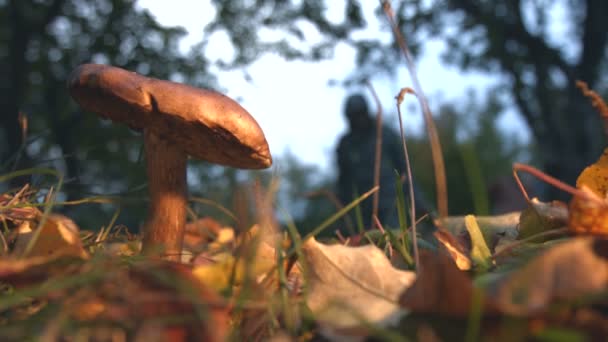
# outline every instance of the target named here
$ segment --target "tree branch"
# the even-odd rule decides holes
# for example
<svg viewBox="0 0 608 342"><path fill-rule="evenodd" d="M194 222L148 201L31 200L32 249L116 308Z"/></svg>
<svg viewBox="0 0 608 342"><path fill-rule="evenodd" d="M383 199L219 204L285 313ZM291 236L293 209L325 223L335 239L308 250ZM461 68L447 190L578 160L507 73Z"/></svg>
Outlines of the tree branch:
<svg viewBox="0 0 608 342"><path fill-rule="evenodd" d="M605 28L605 22L608 17L608 2L604 0L587 0L585 17L583 23L583 35L581 40L582 44L582 53L577 66L579 77L591 86L595 84L599 74L598 70L602 59L605 55L608 32Z"/></svg>
<svg viewBox="0 0 608 342"><path fill-rule="evenodd" d="M472 1L466 0L451 0L450 3L454 9L463 11L484 27L489 32L504 34L506 40L512 40L518 43L519 45L528 47L534 50L534 53L529 53L530 58L542 56L544 65L552 64L561 69L570 81L575 82L575 76L574 69L563 59L559 50L549 47L542 38L534 35L527 31L521 20L512 22L505 19L509 17L507 15L500 17L488 12L479 5ZM497 59L502 64L506 60L514 57L506 54L497 54L489 57ZM495 42L495 44L504 44L504 42ZM504 51L504 48L500 48L499 51ZM493 40L489 40L491 44Z"/></svg>

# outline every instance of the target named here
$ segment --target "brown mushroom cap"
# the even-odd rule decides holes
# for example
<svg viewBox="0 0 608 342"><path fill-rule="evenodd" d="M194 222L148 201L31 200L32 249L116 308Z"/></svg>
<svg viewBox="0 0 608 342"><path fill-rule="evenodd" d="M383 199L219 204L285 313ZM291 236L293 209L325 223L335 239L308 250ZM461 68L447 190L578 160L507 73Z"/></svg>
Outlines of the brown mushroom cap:
<svg viewBox="0 0 608 342"><path fill-rule="evenodd" d="M83 64L74 70L68 81L71 96L85 109L117 122L125 123L134 129L140 130L144 129L151 130L164 139L182 148L185 152L193 157L215 163L240 168L257 169L269 167L272 163L270 152L263 132L253 117L235 101L217 92L201 89L178 83L150 78L116 67L94 64Z"/></svg>

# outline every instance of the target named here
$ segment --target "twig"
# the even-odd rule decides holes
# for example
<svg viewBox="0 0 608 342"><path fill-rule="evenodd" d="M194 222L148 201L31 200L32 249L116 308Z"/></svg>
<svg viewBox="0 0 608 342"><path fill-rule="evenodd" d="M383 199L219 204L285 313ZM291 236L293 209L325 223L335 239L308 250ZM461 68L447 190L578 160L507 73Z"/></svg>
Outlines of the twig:
<svg viewBox="0 0 608 342"><path fill-rule="evenodd" d="M440 218L448 216L447 187L447 182L445 172L445 166L440 142L436 127L433 120L430 109L427 102L418 79L415 66L405 40L398 28L394 19L394 14L389 1L381 1L384 12L394 33L397 42L404 56L408 70L410 74L417 99L418 99L424 115L425 123L431 146L431 151L434 168L436 186L437 202L437 207Z"/></svg>
<svg viewBox="0 0 608 342"><path fill-rule="evenodd" d="M373 220L376 226L385 237L387 244L390 258L392 259L393 255L393 249L391 243L390 243L388 235L386 235L386 232L382 225L377 216L373 215Z"/></svg>
<svg viewBox="0 0 608 342"><path fill-rule="evenodd" d="M525 164L517 163L513 163L513 169L514 175L520 189L528 201L528 196L519 179L517 175L517 171L523 171L528 173L549 184L554 186L559 189L578 197L592 201L600 205L606 205L606 203L598 196L594 193L590 191L584 191L571 186L553 177L548 175L537 169L531 166Z"/></svg>

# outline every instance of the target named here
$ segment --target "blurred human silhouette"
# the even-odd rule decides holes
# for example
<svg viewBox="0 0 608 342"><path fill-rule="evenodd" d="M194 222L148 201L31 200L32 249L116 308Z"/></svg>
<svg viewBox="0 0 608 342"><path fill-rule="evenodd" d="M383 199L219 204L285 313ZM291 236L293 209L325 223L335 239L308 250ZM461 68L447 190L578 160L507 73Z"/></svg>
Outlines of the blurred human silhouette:
<svg viewBox="0 0 608 342"><path fill-rule="evenodd" d="M374 184L374 171L376 136L376 120L370 114L366 100L361 94L353 94L347 98L344 107L344 114L348 120L349 130L341 137L336 152L338 170L337 189L337 196L343 204L349 203L354 199L372 188ZM397 194L395 184L396 170L401 176L405 175L405 165L403 149L399 135L390 127L384 126L382 132L382 153L380 173L380 184L378 210L378 217L383 226L398 227L398 214L396 208ZM370 198L360 204L364 227L370 227L372 214L372 199ZM427 207L417 190L415 194L416 199L417 213L425 212ZM403 189L407 199L408 190L406 181Z"/></svg>

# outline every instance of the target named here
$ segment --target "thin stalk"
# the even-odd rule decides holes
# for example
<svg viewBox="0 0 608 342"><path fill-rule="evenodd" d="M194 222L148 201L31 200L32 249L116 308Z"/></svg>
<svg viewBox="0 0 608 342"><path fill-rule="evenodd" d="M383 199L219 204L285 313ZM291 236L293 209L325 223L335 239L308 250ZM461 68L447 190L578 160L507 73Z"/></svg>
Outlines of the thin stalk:
<svg viewBox="0 0 608 342"><path fill-rule="evenodd" d="M445 166L439 136L431 114L431 112L417 76L415 65L406 43L405 39L399 30L394 19L394 14L390 5L389 1L381 1L383 8L385 14L393 31L396 40L404 56L408 70L409 71L415 93L423 112L427 132L431 146L431 150L435 176L437 200L437 208L440 217L447 217L448 213L448 203L447 182L445 172Z"/></svg>
<svg viewBox="0 0 608 342"><path fill-rule="evenodd" d="M404 151L404 156L405 160L408 183L409 193L411 201L410 212L410 217L412 221L412 229L414 258L416 267L416 271L419 272L420 270L419 254L417 240L416 218L415 213L416 212L415 205L415 198L413 186L413 180L409 156L404 133L402 117L400 106L401 102L403 98L403 93L408 91L409 88L404 88L396 98L401 138Z"/></svg>

